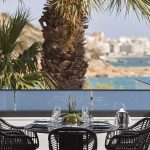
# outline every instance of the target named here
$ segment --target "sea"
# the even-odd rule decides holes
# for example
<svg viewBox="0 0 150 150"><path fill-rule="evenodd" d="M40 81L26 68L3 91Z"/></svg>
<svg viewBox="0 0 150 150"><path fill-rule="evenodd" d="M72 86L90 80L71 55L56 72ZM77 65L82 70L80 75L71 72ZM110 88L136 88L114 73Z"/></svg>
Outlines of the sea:
<svg viewBox="0 0 150 150"><path fill-rule="evenodd" d="M106 89L126 89L130 90L135 89L150 89L150 76L145 76L147 77L117 77L113 78L105 77L88 77L87 80L88 83L92 89L95 89L100 87ZM123 57L113 58L109 59L109 63L114 66L131 67L142 67L149 66L150 68L150 56L144 56L142 57Z"/></svg>

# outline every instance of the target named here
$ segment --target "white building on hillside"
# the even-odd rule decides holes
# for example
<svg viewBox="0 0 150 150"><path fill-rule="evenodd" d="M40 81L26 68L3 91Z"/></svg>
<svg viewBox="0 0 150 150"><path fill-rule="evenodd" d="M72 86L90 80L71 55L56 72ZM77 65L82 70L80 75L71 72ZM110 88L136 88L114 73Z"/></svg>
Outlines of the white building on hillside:
<svg viewBox="0 0 150 150"><path fill-rule="evenodd" d="M96 46L99 50L100 48L100 51L104 54L109 54L110 52L110 45L108 43L98 42Z"/></svg>

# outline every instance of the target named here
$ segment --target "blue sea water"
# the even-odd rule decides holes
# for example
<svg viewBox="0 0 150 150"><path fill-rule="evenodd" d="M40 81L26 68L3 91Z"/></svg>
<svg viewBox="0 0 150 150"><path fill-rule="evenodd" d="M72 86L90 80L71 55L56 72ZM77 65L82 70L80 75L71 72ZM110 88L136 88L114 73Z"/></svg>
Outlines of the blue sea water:
<svg viewBox="0 0 150 150"><path fill-rule="evenodd" d="M121 57L123 58L119 57L114 59L113 57L111 62L111 58L109 61L110 64L114 66L118 66L129 67L139 67L150 66L150 57L148 56L145 56L141 57ZM112 61L115 60L117 61Z"/></svg>
<svg viewBox="0 0 150 150"><path fill-rule="evenodd" d="M92 89L96 89L97 86L100 85L102 86L105 85L111 88L116 89L129 89L127 90L132 89L130 90L135 89L150 89L150 85L145 84L142 82L138 82L138 80L143 81L147 83L150 83L150 77L125 77L109 78L96 78L91 77L87 78L87 80L89 83Z"/></svg>
<svg viewBox="0 0 150 150"><path fill-rule="evenodd" d="M99 85L103 86L104 85L112 86L109 88L118 89L150 89L150 76L148 77L118 77L114 78L102 77L96 78L91 77L87 78L87 80L90 85L92 89L97 89L95 88ZM130 57L116 58L110 59L109 63L114 66L133 67L139 67L150 66L150 57L146 56L148 57ZM143 82L138 82L138 80L142 81ZM144 84L147 83L149 84ZM143 83L144 82L146 83Z"/></svg>

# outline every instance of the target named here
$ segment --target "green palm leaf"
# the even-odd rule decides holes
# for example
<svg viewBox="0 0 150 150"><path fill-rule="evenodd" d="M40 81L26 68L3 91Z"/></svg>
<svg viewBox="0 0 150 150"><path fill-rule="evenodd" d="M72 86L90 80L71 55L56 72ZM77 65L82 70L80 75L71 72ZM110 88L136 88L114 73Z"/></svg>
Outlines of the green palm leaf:
<svg viewBox="0 0 150 150"><path fill-rule="evenodd" d="M115 8L118 14L119 13L125 8L126 10L126 14L130 14L129 13L132 9L136 14L139 19L140 19L140 17L144 18L149 21L150 21L150 1L148 0L110 0L107 6L108 10L110 10L112 12Z"/></svg>
<svg viewBox="0 0 150 150"><path fill-rule="evenodd" d="M150 10L150 1L148 0L54 0L48 0L47 3L48 6L52 8L54 7L54 8L60 12L65 19L75 24L76 20L80 17L81 17L81 14L86 16L90 16L92 8L96 9L97 10L104 10L105 8L105 6L108 10L113 11L115 8L117 11L117 13L121 12L125 7L126 11L126 15L127 14L129 13L131 9L136 13L138 17L142 16L140 17L147 19L149 22Z"/></svg>
<svg viewBox="0 0 150 150"><path fill-rule="evenodd" d="M0 74L0 89L13 89L17 90L22 89L44 89L42 90L49 89L55 89L57 86L56 81L55 83L54 79L47 75L47 77L46 78L43 74L45 73L35 72L34 73L30 73L32 74L22 76L21 74L17 73L10 73Z"/></svg>
<svg viewBox="0 0 150 150"><path fill-rule="evenodd" d="M28 10L20 9L18 9L15 14L15 16L11 16L9 15L6 17L4 19L1 26L0 27L0 47L2 51L2 54L10 54L19 43L19 42L16 41L21 34L22 30L27 23L29 23L29 16L30 14Z"/></svg>
<svg viewBox="0 0 150 150"><path fill-rule="evenodd" d="M18 72L26 74L29 73L31 73L37 70L38 69L37 66L37 55L40 51L41 45L39 42L36 42L34 43L26 50L21 54L20 54L18 58L13 60L14 65L14 69Z"/></svg>
<svg viewBox="0 0 150 150"><path fill-rule="evenodd" d="M47 0L47 5L52 8L57 9L62 15L65 19L71 22L75 25L75 20L76 22L77 18L81 17L81 13L83 15L90 16L92 8L94 8L97 10L101 10L105 7L107 7L110 11L114 10L115 7L118 13L124 9L122 8L126 8L126 14L128 14L129 13L131 9L135 12L138 18L140 18L140 16L143 18L147 19L149 22L150 10L150 1L148 0ZM19 0L19 2L23 3L23 0ZM4 2L7 0L1 0Z"/></svg>
<svg viewBox="0 0 150 150"><path fill-rule="evenodd" d="M52 76L46 75L42 72L39 71L37 65L37 54L39 53L41 46L41 44L37 42L34 43L27 49L21 54L17 57L13 55L13 53L14 49L19 47L21 46L21 42L17 42L17 40L21 35L22 33L23 35L22 30L24 27L29 21L29 16L30 14L28 10L24 9L18 9L15 14L14 16L9 15L9 16L4 18L2 24L3 25L0 25L0 61L0 88L11 89L52 89L56 87L57 85Z"/></svg>

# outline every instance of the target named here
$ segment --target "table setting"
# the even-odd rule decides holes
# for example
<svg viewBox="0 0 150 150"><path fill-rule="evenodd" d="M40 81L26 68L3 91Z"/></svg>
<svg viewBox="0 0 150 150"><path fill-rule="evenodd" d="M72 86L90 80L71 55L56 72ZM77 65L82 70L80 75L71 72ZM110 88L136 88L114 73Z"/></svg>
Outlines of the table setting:
<svg viewBox="0 0 150 150"><path fill-rule="evenodd" d="M61 111L61 107L59 106L55 106L52 112L52 114L50 118L48 119L44 119L36 120L32 123L28 125L25 126L26 129L32 131L40 133L48 133L53 130L59 128L74 127L87 128L97 133L104 133L109 131L116 130L118 127L115 125L111 124L107 121L95 120L93 116L89 113L88 107L82 107L82 111L78 113L75 108L76 104L75 101L70 101L68 104L68 113L62 113Z"/></svg>

